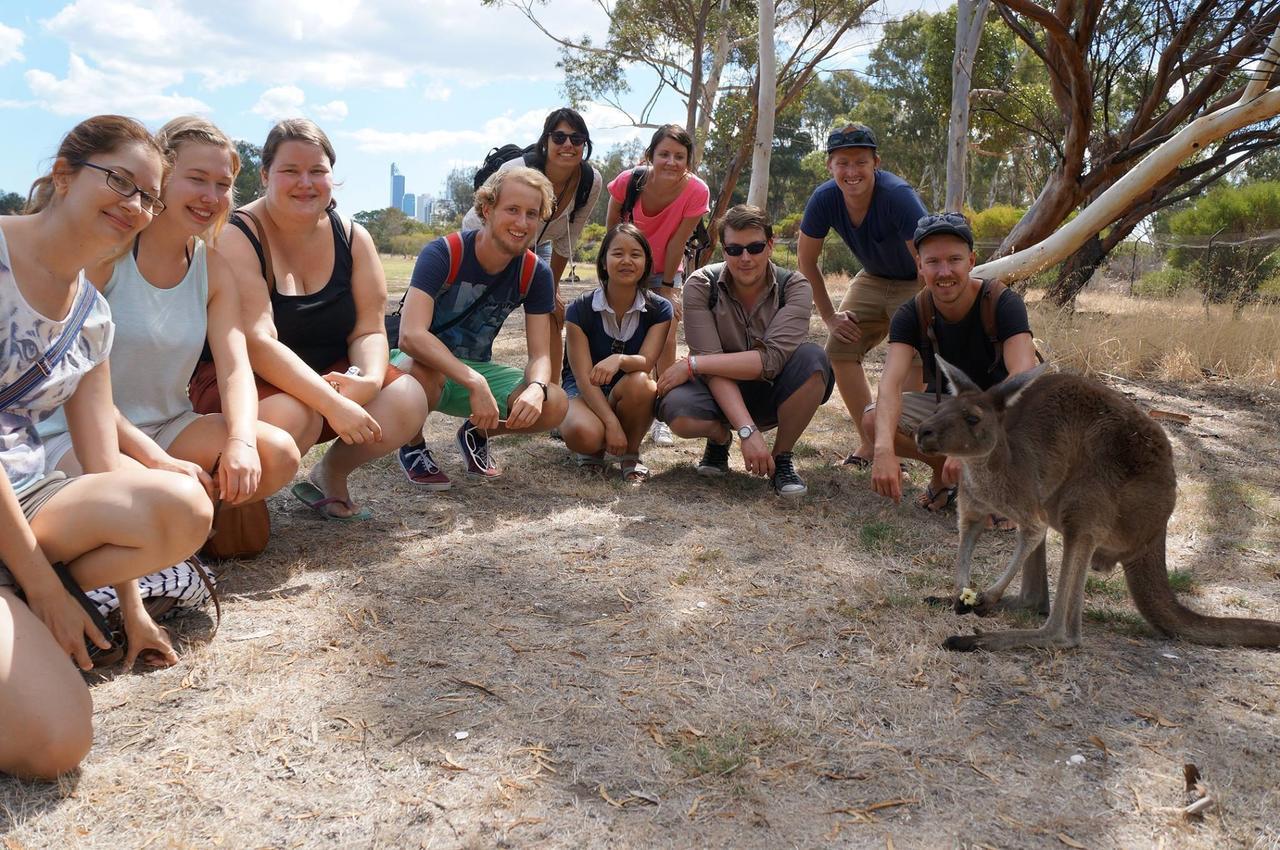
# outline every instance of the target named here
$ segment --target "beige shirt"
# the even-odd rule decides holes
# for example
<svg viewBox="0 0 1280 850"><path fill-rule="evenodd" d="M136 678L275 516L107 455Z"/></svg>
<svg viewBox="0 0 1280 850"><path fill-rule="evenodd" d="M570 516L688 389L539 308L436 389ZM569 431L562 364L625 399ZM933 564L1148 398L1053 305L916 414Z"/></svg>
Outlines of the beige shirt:
<svg viewBox="0 0 1280 850"><path fill-rule="evenodd" d="M762 379L771 380L779 374L798 346L807 339L812 308L812 288L806 278L799 273L780 270L770 263L764 295L750 312L732 293L730 272L725 264L710 265L693 272L683 284L685 334L690 353L697 355L759 351L762 359ZM709 309L710 277L719 269L721 274L716 284L720 291L714 310ZM785 298L780 299L779 276L785 288ZM779 300L785 302L779 310Z"/></svg>

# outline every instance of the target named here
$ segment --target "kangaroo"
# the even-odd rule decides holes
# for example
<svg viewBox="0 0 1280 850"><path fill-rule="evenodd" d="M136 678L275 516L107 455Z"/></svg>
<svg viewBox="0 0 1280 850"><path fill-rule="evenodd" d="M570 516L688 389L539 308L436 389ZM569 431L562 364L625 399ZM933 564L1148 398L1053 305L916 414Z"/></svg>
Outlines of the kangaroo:
<svg viewBox="0 0 1280 850"><path fill-rule="evenodd" d="M1051 527L1062 533L1064 548L1056 595L1043 628L951 636L943 644L948 650L1003 649L1022 646L1067 648L1080 646L1085 580L1089 567L1106 570L1121 562L1130 592L1142 617L1162 633L1202 644L1280 647L1280 623L1256 619L1207 617L1182 606L1169 586L1166 568L1166 526L1175 504L1176 480L1170 443L1161 427L1119 394L1091 380L1067 374L1045 374L1045 365L1012 377L984 392L957 368L937 358L954 394L916 430L916 443L923 452L960 458L962 466L958 513L959 547L955 570L956 611L967 611L960 594L969 583L972 552L990 514L1005 515L1018 523L1016 547L1005 572L971 606L979 616L1002 608L1027 608L1044 612L1048 599L1044 552L1046 531ZM1002 593L1025 564L1021 597L1002 603Z"/></svg>

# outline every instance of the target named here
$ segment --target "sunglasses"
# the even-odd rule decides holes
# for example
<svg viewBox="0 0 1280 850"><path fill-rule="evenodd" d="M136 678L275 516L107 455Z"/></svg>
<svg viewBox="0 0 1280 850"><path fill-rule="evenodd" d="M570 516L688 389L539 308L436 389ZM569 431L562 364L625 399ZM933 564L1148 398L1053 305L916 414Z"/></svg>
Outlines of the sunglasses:
<svg viewBox="0 0 1280 850"><path fill-rule="evenodd" d="M575 132L571 133L566 133L562 131L554 131L549 134L549 138L557 145L562 145L569 141L575 147L580 147L589 141L589 136L585 134Z"/></svg>
<svg viewBox="0 0 1280 850"><path fill-rule="evenodd" d="M725 243L722 247L725 255L733 257L737 257L742 255L744 251L754 256L762 253L769 244L765 241L756 241L746 245L732 244Z"/></svg>
<svg viewBox="0 0 1280 850"><path fill-rule="evenodd" d="M848 132L834 132L829 135L826 146L828 151L844 147L862 147L877 148L877 142L873 134L865 129L856 129Z"/></svg>
<svg viewBox="0 0 1280 850"><path fill-rule="evenodd" d="M83 161L77 164L104 172L106 184L112 191L125 198L130 198L135 194L140 196L142 210L156 216L163 212L165 205L161 200L140 189L131 179L108 168L87 161Z"/></svg>
<svg viewBox="0 0 1280 850"><path fill-rule="evenodd" d="M946 212L944 213L927 215L919 219L917 223L917 228L921 229L930 227L939 223L945 223L955 225L961 225L968 227L969 223L967 219L963 214L955 212Z"/></svg>

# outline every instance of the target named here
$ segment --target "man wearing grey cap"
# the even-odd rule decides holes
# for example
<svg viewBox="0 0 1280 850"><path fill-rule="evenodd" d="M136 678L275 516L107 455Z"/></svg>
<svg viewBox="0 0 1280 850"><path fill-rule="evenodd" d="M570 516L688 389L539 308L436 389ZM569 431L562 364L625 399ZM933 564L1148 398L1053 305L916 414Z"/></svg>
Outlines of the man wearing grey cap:
<svg viewBox="0 0 1280 850"><path fill-rule="evenodd" d="M817 188L806 204L797 245L798 269L813 285L814 303L829 332L826 350L834 370L837 385L861 437L858 447L844 462L864 469L871 465L872 439L861 427L859 412L871 401L871 391L862 365L865 354L885 339L891 317L898 306L912 297L920 287L911 239L916 223L927 212L914 189L898 176L881 169L874 131L862 124L849 124L832 131L827 140L827 166L832 178ZM838 308L834 308L818 263L826 236L834 228L862 266L850 284Z"/></svg>
<svg viewBox="0 0 1280 850"><path fill-rule="evenodd" d="M901 499L900 456L927 462L933 472L932 479L918 503L929 511L939 511L953 502L959 475L959 461L920 453L913 440L914 430L935 411L940 400L941 378L934 359L937 354L960 369L984 390L1012 375L1035 367L1037 359L1025 304L1015 291L993 281L983 281L971 275L976 262L970 225L960 212L922 216L912 236L925 289L897 309L892 319L885 365L877 390L877 402L864 410L863 426L870 434L874 447L872 485L876 492L897 502ZM903 392L917 351L922 358L927 392Z"/></svg>

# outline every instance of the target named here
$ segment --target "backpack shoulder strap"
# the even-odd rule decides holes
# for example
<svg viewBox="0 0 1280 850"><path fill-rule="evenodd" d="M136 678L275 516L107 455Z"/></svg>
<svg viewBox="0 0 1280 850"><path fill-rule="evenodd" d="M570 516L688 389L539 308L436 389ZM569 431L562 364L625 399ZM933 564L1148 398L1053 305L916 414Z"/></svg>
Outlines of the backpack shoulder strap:
<svg viewBox="0 0 1280 850"><path fill-rule="evenodd" d="M437 301L456 281L459 274L465 248L461 231L454 231L444 236L449 263L449 269L445 280L437 294Z"/></svg>
<svg viewBox="0 0 1280 850"><path fill-rule="evenodd" d="M935 309L932 297L927 288L921 288L914 297L920 338L923 376L926 384L934 382L937 369L934 359L936 352L936 337L934 331L934 325Z"/></svg>
<svg viewBox="0 0 1280 850"><path fill-rule="evenodd" d="M1000 296L1007 287L997 280L983 280L980 296L980 317L983 330L993 350L993 360L989 368L993 370L1002 362L1003 354L1003 344L999 338L996 317L996 310Z"/></svg>
<svg viewBox="0 0 1280 850"><path fill-rule="evenodd" d="M48 378L76 341L83 326L92 311L98 295L96 288L86 280L82 280L82 288L60 335L41 356L20 376L6 387L0 388L0 411L14 406Z"/></svg>
<svg viewBox="0 0 1280 850"><path fill-rule="evenodd" d="M569 214L569 222L573 223L578 213L587 203L594 181L594 169L585 159L581 164L578 185L575 195L573 208Z"/></svg>
<svg viewBox="0 0 1280 850"><path fill-rule="evenodd" d="M648 176L648 166L637 166L631 170L621 210L621 221L634 221L634 208L638 201Z"/></svg>
<svg viewBox="0 0 1280 850"><path fill-rule="evenodd" d="M531 285L532 281L537 269L538 258L535 252L530 250L526 250L521 263L519 287L519 292L521 300L525 298Z"/></svg>
<svg viewBox="0 0 1280 850"><path fill-rule="evenodd" d="M724 263L719 263L706 266L709 286L708 303L708 310L713 312L718 302L719 294L719 285L724 267Z"/></svg>

